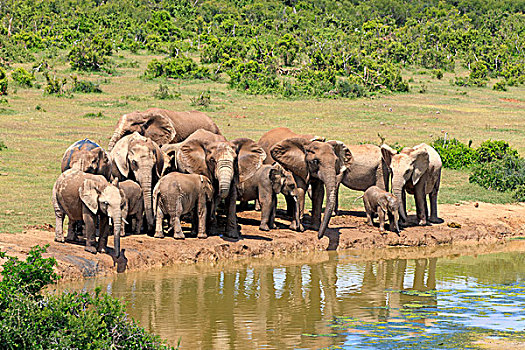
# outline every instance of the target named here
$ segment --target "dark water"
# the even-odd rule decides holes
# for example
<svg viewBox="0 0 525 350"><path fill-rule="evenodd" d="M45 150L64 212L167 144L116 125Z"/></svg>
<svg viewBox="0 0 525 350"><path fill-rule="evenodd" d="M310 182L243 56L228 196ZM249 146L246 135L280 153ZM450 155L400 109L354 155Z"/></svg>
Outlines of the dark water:
<svg viewBox="0 0 525 350"><path fill-rule="evenodd" d="M97 286L128 303L128 312L143 326L175 345L180 339L181 349L304 349L308 348L353 349L396 349L477 348L479 339L498 339L502 341L525 341L525 253L525 242L511 242L507 247L493 247L506 252L485 253L490 247L475 255L413 259L409 256L439 256L441 250L425 251L394 249L380 252L381 260L371 260L371 253L347 252L325 252L297 256L280 261L269 259L255 259L218 265L202 264L173 267L138 273L128 273L108 278L91 279L75 284L65 284L60 288L92 290ZM444 248L440 255L450 254Z"/></svg>

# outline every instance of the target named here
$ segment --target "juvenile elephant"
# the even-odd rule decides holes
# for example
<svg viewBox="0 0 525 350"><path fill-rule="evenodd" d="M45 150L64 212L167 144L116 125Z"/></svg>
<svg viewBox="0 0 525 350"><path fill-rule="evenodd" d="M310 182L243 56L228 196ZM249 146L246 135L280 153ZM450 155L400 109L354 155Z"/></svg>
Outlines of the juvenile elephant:
<svg viewBox="0 0 525 350"><path fill-rule="evenodd" d="M268 231L274 228L275 213L277 205L277 194L282 193L285 195L292 196L297 204L297 190L292 174L283 169L278 163L273 165L265 164L261 166L254 175L239 184L239 195L238 200L243 201L258 200L261 207L261 217L259 230ZM299 219L299 208L295 207L294 213L295 217L290 226L292 230L304 231ZM299 221L299 227L293 226Z"/></svg>
<svg viewBox="0 0 525 350"><path fill-rule="evenodd" d="M143 223L144 211L144 202L142 188L134 181L130 180L126 180L119 183L119 187L124 194L128 209L127 216L123 217L130 225L131 231L135 234L140 234ZM122 230L120 235L124 236L126 232Z"/></svg>
<svg viewBox="0 0 525 350"><path fill-rule="evenodd" d="M296 137L293 132L289 137L273 145L270 149L270 153L273 159L280 163L285 169L292 172L298 188L298 199L300 211L299 216L302 220L304 209L305 193L310 184L312 187L312 226L317 230L320 239L324 234L337 201L337 192L345 171L352 162L352 155L350 151L341 141L326 141L308 140L304 138ZM324 194L324 186L326 186L326 205L323 220L321 224L321 212ZM280 137L284 136L279 129Z"/></svg>
<svg viewBox="0 0 525 350"><path fill-rule="evenodd" d="M56 218L55 241L64 242L63 229L64 216L68 215L70 223L74 221L83 220L85 224L86 245L85 250L92 253L101 252L107 252L107 242L110 226L113 225L115 257L120 255L120 237L122 226L122 212L127 210L125 202L122 198L122 194L118 187L118 179L111 184L102 176L85 173L76 169L69 169L59 176L53 188L52 200ZM95 225L95 219L98 215L100 235L96 248ZM75 240L71 223L68 229L68 240Z"/></svg>
<svg viewBox="0 0 525 350"><path fill-rule="evenodd" d="M439 155L435 149L423 143L411 148L406 147L399 153L386 145L381 146L383 158L390 169L392 174L392 188L394 195L400 199L400 216L402 224L407 222L406 205L406 196L405 191L414 195L415 199L417 216L419 225L426 225L428 221L432 223L440 223L443 221L438 218L437 207L437 199L440 183L442 163ZM429 195L431 208L430 217L428 215L428 210L426 198L427 193Z"/></svg>
<svg viewBox="0 0 525 350"><path fill-rule="evenodd" d="M392 194L376 186L371 186L363 193L363 200L367 218L367 223L371 226L373 226L373 218L376 213L379 218L379 231L384 232L385 215L388 215L389 220L390 230L399 233L399 225L398 227L400 202L398 198Z"/></svg>
<svg viewBox="0 0 525 350"><path fill-rule="evenodd" d="M87 173L90 173L104 176L108 180L110 180L112 168L112 164L106 151L96 143L86 138L86 139L75 142L66 150L63 156L61 164L61 171L63 172L71 168L75 168Z"/></svg>
<svg viewBox="0 0 525 350"><path fill-rule="evenodd" d="M197 238L206 238L207 203L213 199L213 188L209 179L203 175L191 174L185 174L173 172L162 177L155 187L153 194L154 210L156 221L155 238L164 238L162 223L165 216L169 216L170 227L174 229L174 238L179 239L185 239L181 226L180 218L183 214L190 213L193 209L192 231L197 233Z"/></svg>
<svg viewBox="0 0 525 350"><path fill-rule="evenodd" d="M202 129L196 131L180 144L176 153L176 169L181 172L203 175L210 179L214 187L214 199L210 208L211 232L216 231L216 220L215 211L217 202L223 199L225 200L227 216L226 235L232 238L239 238L240 234L237 226L236 205L238 194L238 184L253 175L260 167L266 156L265 152L254 141L247 139L237 139L229 142L221 135L217 135ZM243 153L238 155L242 147Z"/></svg>
<svg viewBox="0 0 525 350"><path fill-rule="evenodd" d="M117 142L119 140L126 135L136 132L151 139L160 146L164 144L181 142L198 129L204 129L216 134L220 134L219 129L212 119L205 114L199 111L183 112L179 112L156 108L151 108L143 112L136 111L120 117L115 130L109 143L108 150L111 151Z"/></svg>
<svg viewBox="0 0 525 350"><path fill-rule="evenodd" d="M112 150L110 155L115 165L112 175L122 180L129 179L136 181L142 187L144 202L144 207L148 229L148 233L153 230L154 220L152 202L152 189L159 179L164 167L164 156L159 147L154 141L135 132L133 134L125 136L118 141Z"/></svg>

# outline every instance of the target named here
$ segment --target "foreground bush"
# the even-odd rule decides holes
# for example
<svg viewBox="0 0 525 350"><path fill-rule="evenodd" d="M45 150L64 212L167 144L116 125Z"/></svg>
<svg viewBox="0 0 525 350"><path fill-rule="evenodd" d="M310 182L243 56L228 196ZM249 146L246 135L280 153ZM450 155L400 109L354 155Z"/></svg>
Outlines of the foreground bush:
<svg viewBox="0 0 525 350"><path fill-rule="evenodd" d="M7 95L8 85L8 81L6 71L0 67L0 95Z"/></svg>
<svg viewBox="0 0 525 350"><path fill-rule="evenodd" d="M12 79L16 82L21 86L28 87L32 87L35 80L35 79L34 75L23 68L19 67L14 70L12 74Z"/></svg>
<svg viewBox="0 0 525 350"><path fill-rule="evenodd" d="M469 178L470 183L475 183L485 188L501 191L515 191L519 189L521 194L523 190L522 186L525 186L525 159L515 156L517 155L507 154L503 158L487 163L478 164L474 168L472 173Z"/></svg>
<svg viewBox="0 0 525 350"><path fill-rule="evenodd" d="M211 75L209 69L198 65L190 58L182 56L181 57L171 58L161 60L153 59L148 65L145 74L146 77L152 78L163 77L181 79L199 79L210 78Z"/></svg>
<svg viewBox="0 0 525 350"><path fill-rule="evenodd" d="M148 333L128 317L121 302L101 292L98 288L94 294L73 292L51 295L40 293L46 285L56 282L59 276L54 273L53 268L56 264L55 259L41 257L47 247L36 247L31 249L25 261L21 261L0 251L0 257L8 259L3 265L2 278L0 285L0 343L2 349L171 349L155 336Z"/></svg>
<svg viewBox="0 0 525 350"><path fill-rule="evenodd" d="M454 138L446 141L444 138L439 138L430 145L435 148L440 155L442 162L444 168L458 169L471 166L472 164L476 163L477 159L476 151L458 140Z"/></svg>

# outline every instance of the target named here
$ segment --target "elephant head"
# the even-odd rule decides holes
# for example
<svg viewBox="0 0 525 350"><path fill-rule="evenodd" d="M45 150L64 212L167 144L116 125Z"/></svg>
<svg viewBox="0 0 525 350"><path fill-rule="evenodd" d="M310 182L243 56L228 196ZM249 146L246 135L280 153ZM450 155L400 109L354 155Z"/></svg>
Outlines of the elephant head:
<svg viewBox="0 0 525 350"><path fill-rule="evenodd" d="M401 202L398 197L392 194L388 193L389 194L378 199L378 203L382 210L388 214L391 226L390 229L391 230L398 233L400 232L398 223L399 221L399 215ZM391 215L393 217L390 219Z"/></svg>
<svg viewBox="0 0 525 350"><path fill-rule="evenodd" d="M120 253L120 239L122 227L122 211L125 210L125 200L121 196L121 192L118 187L117 181L114 181L113 184L97 182L91 179L85 179L79 191L80 198L89 210L95 215L101 212L109 218L109 222L113 227L115 256L118 257Z"/></svg>
<svg viewBox="0 0 525 350"><path fill-rule="evenodd" d="M338 188L343 176L344 172L351 163L353 158L349 149L341 141L329 141L325 142L316 140L308 140L304 138L288 138L274 145L270 150L271 156L285 168L300 178L306 183L310 182L314 179L320 180L326 187L326 204L323 221L320 225L318 233L319 238L323 237L331 216L336 204ZM319 216L321 208L318 208Z"/></svg>
<svg viewBox="0 0 525 350"><path fill-rule="evenodd" d="M68 148L64 154L61 165L62 172L71 168L77 169L87 173L102 175L109 180L110 176L111 176L112 164L106 151L94 142L88 139L84 139L76 142Z"/></svg>
<svg viewBox="0 0 525 350"><path fill-rule="evenodd" d="M108 146L108 150L111 152L116 143L124 136L137 132L142 135L149 138L158 144L161 145L172 142L176 135L176 130L172 120L167 116L163 115L157 111L148 111L142 112L136 111L120 117L114 132Z"/></svg>
<svg viewBox="0 0 525 350"><path fill-rule="evenodd" d="M134 179L139 183L143 191L145 212L149 230L153 229L154 221L152 203L152 188L162 173L164 166L164 156L158 145L154 141L135 132L120 139L115 145L111 152L111 156L118 172L114 170L114 175L125 178Z"/></svg>
<svg viewBox="0 0 525 350"><path fill-rule="evenodd" d="M424 181L422 178L429 168L429 153L424 149L415 149L406 147L399 153L388 146L384 144L381 147L382 156L392 175L392 193L399 199L403 198L405 188L408 184L411 187L417 186L420 181ZM407 221L406 212L403 199L400 202L400 211L401 219L406 222Z"/></svg>

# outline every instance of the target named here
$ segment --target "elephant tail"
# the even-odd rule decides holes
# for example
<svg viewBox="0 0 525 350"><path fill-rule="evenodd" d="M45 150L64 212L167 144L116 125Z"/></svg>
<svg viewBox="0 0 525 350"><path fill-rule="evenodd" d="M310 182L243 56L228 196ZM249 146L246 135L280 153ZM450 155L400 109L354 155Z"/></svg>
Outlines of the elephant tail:
<svg viewBox="0 0 525 350"><path fill-rule="evenodd" d="M161 182L159 180L155 186L153 192L153 213L155 218L157 215L158 207L159 193L160 191L159 186Z"/></svg>
<svg viewBox="0 0 525 350"><path fill-rule="evenodd" d="M364 197L364 193L363 195L356 197L353 202L355 203L358 199L360 199Z"/></svg>

